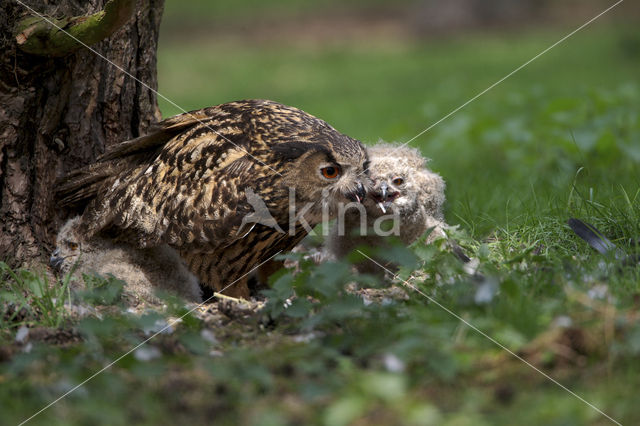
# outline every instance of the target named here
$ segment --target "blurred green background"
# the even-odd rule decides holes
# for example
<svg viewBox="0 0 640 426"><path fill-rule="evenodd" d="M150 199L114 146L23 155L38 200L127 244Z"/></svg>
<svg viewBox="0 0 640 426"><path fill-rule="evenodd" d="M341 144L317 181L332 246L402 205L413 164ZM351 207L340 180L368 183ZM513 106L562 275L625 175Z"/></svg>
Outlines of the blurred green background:
<svg viewBox="0 0 640 426"><path fill-rule="evenodd" d="M160 99L163 116L239 99L266 98L295 106L326 120L339 130L368 144L381 140L406 142L612 4L600 1L489 1L457 0L449 2L421 1L336 1L305 2L289 0L271 2L193 1L185 3L167 0L159 49L159 91L177 105ZM443 175L448 185L447 221L462 224L476 237L485 236L497 227L566 207L574 183L591 196L607 199L621 197L620 186L635 194L639 178L637 167L640 155L637 112L640 68L640 35L634 25L639 7L625 2L410 143L432 159L431 167Z"/></svg>

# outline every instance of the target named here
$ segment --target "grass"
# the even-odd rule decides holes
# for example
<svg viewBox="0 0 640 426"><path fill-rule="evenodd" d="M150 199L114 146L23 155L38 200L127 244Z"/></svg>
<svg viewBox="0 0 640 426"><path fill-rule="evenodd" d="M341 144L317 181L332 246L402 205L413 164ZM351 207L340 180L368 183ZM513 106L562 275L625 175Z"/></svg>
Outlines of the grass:
<svg viewBox="0 0 640 426"><path fill-rule="evenodd" d="M57 285L51 285L46 275L25 269L21 269L14 272L5 262L0 262L0 281L4 284L0 291L0 299L12 307L2 313L4 314L0 319L0 329L10 329L22 326L37 324L55 328L61 326L65 318L66 311L65 302L70 300L69 279L64 279Z"/></svg>
<svg viewBox="0 0 640 426"><path fill-rule="evenodd" d="M290 424L555 424L560 425L609 424L609 420L423 297L408 290L409 298L369 304L342 290L345 282L357 279L367 286L386 286L370 277L353 277L345 261L318 267L303 265L301 274L281 273L274 277L268 304L261 315L210 322L186 311L178 301L168 299L166 311L134 315L122 309L74 321L53 321L35 315L30 330L44 327L49 335L70 330L81 338L60 345L34 338L29 349L15 342L16 328L6 314L12 301L3 293L3 349L0 353L0 400L4 407L1 423L16 424L147 338L160 325L185 314L181 321L34 419L31 424L166 424L175 422L267 425ZM471 279L444 245L396 248L403 265L401 274L420 290L623 424L639 424L640 413L635 396L640 380L639 269L597 254L569 230L565 220L575 216L592 223L628 253L634 253L639 232L640 88L637 73L640 55L635 41L624 28L594 28L578 34L415 141L448 183L447 222L461 225L452 235L479 263L484 280ZM418 42L392 41L322 46L253 46L195 40L186 48L161 40L160 91L188 110L242 98L269 98L297 106L323 118L342 131L369 143L383 139L405 141L561 37L557 32L501 35L468 35L461 39ZM19 274L3 278L12 294L36 295L34 287ZM309 295L318 303L299 297L288 310L282 306L295 288L298 295ZM162 102L165 116L179 112ZM102 304L94 294L87 303Z"/></svg>

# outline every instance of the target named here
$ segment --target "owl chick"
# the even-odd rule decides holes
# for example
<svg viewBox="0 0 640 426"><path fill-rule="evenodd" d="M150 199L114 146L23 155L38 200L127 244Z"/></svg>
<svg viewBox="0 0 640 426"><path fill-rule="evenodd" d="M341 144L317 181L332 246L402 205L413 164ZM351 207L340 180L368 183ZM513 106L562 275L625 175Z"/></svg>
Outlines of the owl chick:
<svg viewBox="0 0 640 426"><path fill-rule="evenodd" d="M196 277L188 270L186 265L175 250L165 245L144 249L138 249L125 243L114 242L98 236L87 238L79 231L80 218L76 217L67 221L60 230L57 237L56 248L50 259L51 266L64 276L75 266L71 285L79 289L83 285L82 274L96 273L102 276L111 274L126 283L124 293L136 299L155 301L154 290L159 289L170 291L192 302L201 302L201 291Z"/></svg>
<svg viewBox="0 0 640 426"><path fill-rule="evenodd" d="M360 246L377 248L386 246L388 235L396 235L405 244L409 245L429 229L434 228L426 241L430 242L444 235L443 229L444 225L443 210L445 183L439 175L429 170L426 166L427 159L423 157L418 149L383 143L368 148L370 159L369 172L374 185L363 205L363 209L347 209L330 230L324 250L327 259L340 259ZM381 268L370 260L355 266L361 272L378 273L382 272ZM385 230L380 225L384 219L394 224L392 230ZM387 262L378 261L383 264Z"/></svg>
<svg viewBox="0 0 640 426"><path fill-rule="evenodd" d="M113 146L94 164L72 173L61 182L58 193L63 205L85 207L79 226L82 235L92 236L101 234L145 248L167 245L176 249L202 283L236 297L248 297L247 274L279 252L292 249L326 214L335 217L339 203L363 200L368 183L366 151L360 142L340 133L323 121L298 109L267 100L248 100L223 104L176 116L159 123L148 135Z"/></svg>

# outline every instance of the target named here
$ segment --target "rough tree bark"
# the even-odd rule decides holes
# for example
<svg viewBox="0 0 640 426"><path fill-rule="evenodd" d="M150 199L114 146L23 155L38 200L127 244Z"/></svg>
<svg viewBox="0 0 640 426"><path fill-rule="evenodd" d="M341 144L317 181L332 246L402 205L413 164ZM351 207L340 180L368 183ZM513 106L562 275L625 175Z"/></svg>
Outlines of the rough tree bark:
<svg viewBox="0 0 640 426"><path fill-rule="evenodd" d="M152 123L160 119L155 93L86 48L77 46L72 54L59 49L64 40L51 36L50 45L37 40L36 53L27 53L20 47L35 30L52 30L43 22L23 33L15 30L18 23L32 24L32 14L16 0L3 0L0 4L0 170L0 259L14 265L29 264L50 252L57 228L68 213L56 208L53 197L55 179L73 169L91 162L111 144L138 136ZM107 38L92 45L93 49L152 88L157 88L156 57L158 36L163 0L139 0L123 25ZM39 0L19 0L37 11L65 23L85 25L89 18L95 18L108 2L104 0L43 2ZM85 39L93 43L103 35L89 30L90 35ZM87 33L86 28L79 28L80 37ZM68 21L68 17L88 16Z"/></svg>

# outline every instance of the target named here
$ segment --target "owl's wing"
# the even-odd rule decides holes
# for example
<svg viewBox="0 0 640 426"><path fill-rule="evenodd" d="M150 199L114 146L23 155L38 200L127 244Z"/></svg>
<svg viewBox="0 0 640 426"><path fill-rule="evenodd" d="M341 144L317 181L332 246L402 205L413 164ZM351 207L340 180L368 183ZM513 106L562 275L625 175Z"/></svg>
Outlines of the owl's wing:
<svg viewBox="0 0 640 426"><path fill-rule="evenodd" d="M109 147L103 155L99 157L95 163L71 172L56 182L56 197L60 206L66 207L81 205L97 195L106 182L110 181L114 177L131 170L136 165L157 155L158 149L180 133L198 125L208 126L208 122L215 121L215 118L224 115L214 107L210 107L175 116L153 125L145 135Z"/></svg>
<svg viewBox="0 0 640 426"><path fill-rule="evenodd" d="M128 173L120 173L103 195L97 196L89 205L83 216L83 223L89 233L96 233L103 229L114 227L126 239L143 247L149 247L164 243L178 247L189 244L215 245L226 244L241 236L238 232L244 217L254 211L245 195L245 188L254 185L262 170L260 162L249 153L249 141L240 129L223 129L218 126L199 124L179 134L163 146L156 158Z"/></svg>
<svg viewBox="0 0 640 426"><path fill-rule="evenodd" d="M184 113L164 120L152 126L146 134L140 137L114 145L108 149L103 155L98 158L99 162L111 160L150 150L166 143L181 132L198 125L207 126L216 117L220 116L220 111L215 107L211 107Z"/></svg>

